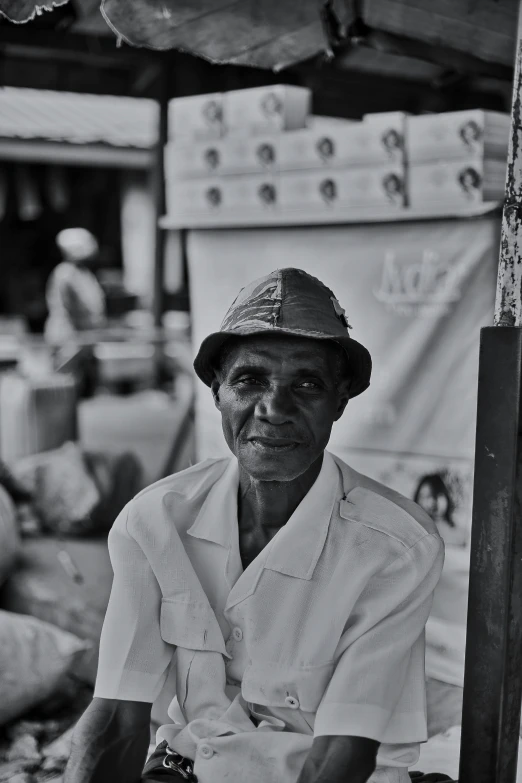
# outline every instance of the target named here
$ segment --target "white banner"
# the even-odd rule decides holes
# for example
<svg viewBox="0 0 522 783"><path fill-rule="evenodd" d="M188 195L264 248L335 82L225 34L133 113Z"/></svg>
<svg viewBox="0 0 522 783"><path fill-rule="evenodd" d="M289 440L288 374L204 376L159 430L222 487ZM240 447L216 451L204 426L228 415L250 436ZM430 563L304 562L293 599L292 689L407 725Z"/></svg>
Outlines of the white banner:
<svg viewBox="0 0 522 783"><path fill-rule="evenodd" d="M470 530L480 327L492 325L499 241L499 216L491 215L481 219L316 228L201 231L190 234L189 255L194 347L209 333L218 329L224 314L242 286L254 279L280 267L299 267L318 277L335 292L353 328L352 335L370 349L374 364L371 388L350 403L342 419L335 425L329 448L354 467L418 501L435 520L448 548L447 566L436 594L432 617L435 627L428 626L427 673L458 685L462 677L464 628L466 619L468 545ZM197 405L198 458L227 454L218 416L207 388L198 382ZM449 650L447 640L452 635L457 648ZM440 632L441 622L447 630L445 643Z"/></svg>

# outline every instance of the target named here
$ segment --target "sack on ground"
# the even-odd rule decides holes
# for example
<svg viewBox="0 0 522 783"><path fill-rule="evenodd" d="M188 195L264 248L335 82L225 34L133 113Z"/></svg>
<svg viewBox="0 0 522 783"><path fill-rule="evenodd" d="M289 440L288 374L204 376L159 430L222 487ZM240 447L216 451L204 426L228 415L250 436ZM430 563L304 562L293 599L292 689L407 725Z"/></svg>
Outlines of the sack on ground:
<svg viewBox="0 0 522 783"><path fill-rule="evenodd" d="M19 554L21 544L16 519L16 510L13 502L3 487L0 486L0 586L4 583L14 569L18 552Z"/></svg>
<svg viewBox="0 0 522 783"><path fill-rule="evenodd" d="M69 441L58 449L41 453L24 459L17 463L14 469L15 474L32 493L34 506L42 521L43 528L51 532L66 534L78 534L89 528L91 515L101 499L99 491L89 472L79 445Z"/></svg>
<svg viewBox="0 0 522 783"><path fill-rule="evenodd" d="M57 694L61 689L69 686L69 679L82 655L91 647L91 643L30 616L21 615L0 610L0 692L2 696L0 703L0 726L22 715L34 707Z"/></svg>

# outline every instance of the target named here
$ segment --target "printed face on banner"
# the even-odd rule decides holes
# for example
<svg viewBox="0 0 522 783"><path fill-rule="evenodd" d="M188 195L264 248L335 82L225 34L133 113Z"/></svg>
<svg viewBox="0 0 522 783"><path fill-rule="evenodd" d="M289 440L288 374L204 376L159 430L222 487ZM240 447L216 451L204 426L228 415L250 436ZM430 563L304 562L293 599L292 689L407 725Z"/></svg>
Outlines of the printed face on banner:
<svg viewBox="0 0 522 783"><path fill-rule="evenodd" d="M412 455L396 457L389 455L359 455L351 455L348 460L352 466L364 473L368 473L382 483L395 489L405 496L417 502L436 524L437 528L447 547L456 547L463 548L469 546L471 520L473 477L473 462L469 460L456 460L449 458L434 458Z"/></svg>
<svg viewBox="0 0 522 783"><path fill-rule="evenodd" d="M420 476L414 493L413 498L428 514L436 524L439 532L447 546L466 546L469 542L471 514L472 465L468 465L466 469L455 469L446 464L437 466L436 472Z"/></svg>

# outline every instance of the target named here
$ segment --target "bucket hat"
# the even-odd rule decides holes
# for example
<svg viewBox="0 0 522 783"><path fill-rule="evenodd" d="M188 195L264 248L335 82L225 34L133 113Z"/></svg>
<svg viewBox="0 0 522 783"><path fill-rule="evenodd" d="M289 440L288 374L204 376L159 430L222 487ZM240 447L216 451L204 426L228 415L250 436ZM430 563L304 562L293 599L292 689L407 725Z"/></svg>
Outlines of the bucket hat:
<svg viewBox="0 0 522 783"><path fill-rule="evenodd" d="M222 346L231 337L251 336L257 334L277 334L334 341L344 349L348 360L348 367L351 379L350 396L355 397L368 388L371 375L371 355L365 347L350 336L345 312L331 290L319 280L300 269L284 268L273 272L251 283L242 289L227 312L219 330L204 339L194 362L194 368L199 378L209 387L212 383L216 358Z"/></svg>

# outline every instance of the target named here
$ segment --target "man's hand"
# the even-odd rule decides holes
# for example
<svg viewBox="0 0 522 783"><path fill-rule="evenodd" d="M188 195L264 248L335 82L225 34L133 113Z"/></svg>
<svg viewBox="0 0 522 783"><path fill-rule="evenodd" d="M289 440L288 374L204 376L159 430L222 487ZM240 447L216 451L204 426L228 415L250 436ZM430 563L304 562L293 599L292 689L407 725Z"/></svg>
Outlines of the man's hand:
<svg viewBox="0 0 522 783"><path fill-rule="evenodd" d="M71 756L65 772L64 783L113 783L118 780L127 783L138 783L145 761L150 739L150 724L151 704L142 702L119 701L108 699L94 698L75 728Z"/></svg>
<svg viewBox="0 0 522 783"><path fill-rule="evenodd" d="M366 783L376 768L376 758L379 745L377 741L361 737L347 736L321 736L315 738L297 783Z"/></svg>

